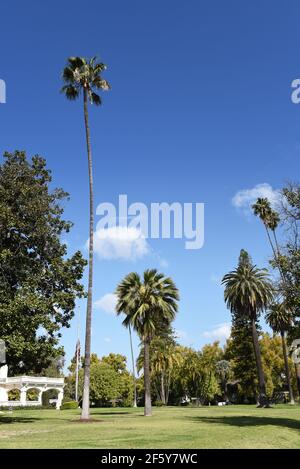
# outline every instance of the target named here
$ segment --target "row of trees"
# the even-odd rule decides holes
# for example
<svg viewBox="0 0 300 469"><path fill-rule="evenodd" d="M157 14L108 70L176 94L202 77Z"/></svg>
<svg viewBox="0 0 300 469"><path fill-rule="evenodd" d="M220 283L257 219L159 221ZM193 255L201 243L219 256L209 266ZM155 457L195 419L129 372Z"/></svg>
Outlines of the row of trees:
<svg viewBox="0 0 300 469"><path fill-rule="evenodd" d="M62 235L71 229L72 224L62 218L61 202L69 196L62 189L50 190L51 175L43 158L36 156L29 161L24 152L5 153L4 163L0 168L0 248L1 262L0 289L0 336L5 340L10 373L44 373L51 362L64 354L59 344L61 326L68 326L73 315L76 297L85 296L80 280L86 263L79 251L68 257L66 247L61 241ZM300 191L298 185L282 190L282 209L280 215L272 209L269 202L263 199L258 200L254 207L255 212L264 220L273 255L270 261L273 275L254 266L250 257L245 251L241 252L239 263L235 270L224 277L225 296L232 313L232 336L227 346L224 360L229 361L234 380L239 383L238 399L254 400L258 383L260 382L260 403L265 406L271 389L282 390L282 381L272 378L272 385L269 377L272 366L266 367L263 356L258 358L267 338L262 338L258 347L257 344L261 331L258 325L259 315L263 312L275 335L281 340L285 367L281 372L285 377L292 402L296 391L295 371L300 387L299 366L292 364L288 351L293 339L300 337L299 318L299 265L298 224L300 216ZM172 322L176 314L179 295L173 281L154 270L147 270L142 278L136 273L129 274L117 288L119 314L124 314L124 325L136 330L141 340L142 351L138 361L138 369L142 370L145 363L144 384L139 383L139 390L146 389L147 397L146 414L151 414L149 396L163 403L178 401L180 394L184 395L184 389L169 371L173 368L183 364L182 357L190 353L179 346L170 332ZM280 220L285 229L280 244L276 230ZM194 382L207 382L207 375L200 377L198 367L194 375ZM202 400L203 390L192 392L189 387L188 395ZM255 368L249 367L249 363L255 364L260 373L255 373ZM174 394L174 381L179 392ZM195 357L190 363L198 362Z"/></svg>
<svg viewBox="0 0 300 469"><path fill-rule="evenodd" d="M255 357L252 343L251 330L246 334L240 329L239 333L235 330L223 348L218 342L205 345L200 351L180 345L171 330L163 336L154 337L150 345L150 364L151 398L155 405L202 405L215 404L219 401L237 403L254 403L258 401L259 391ZM93 353L91 357L91 385L90 392L92 406L132 406L134 402L134 376L126 370L126 357L113 353L100 359ZM280 337L262 333L259 339L259 345L261 352L263 370L266 381L266 394L268 398L278 399L282 400L285 396L286 386L285 366ZM137 362L140 375L136 381L138 406L143 406L145 402L145 392L143 371L144 357L144 351L142 346ZM67 400L75 398L75 357L69 367L70 373L66 380L65 396ZM84 361L82 358L79 373L79 403L82 399L83 381L83 367ZM296 380L292 379L292 390L296 393ZM289 365L293 365L290 358Z"/></svg>
<svg viewBox="0 0 300 469"><path fill-rule="evenodd" d="M272 208L269 200L265 198L259 198L253 206L254 214L260 218L263 223L272 251L273 256L270 262L274 272L278 271L278 276L273 275L272 280L267 269L260 269L255 266L247 252L243 250L241 251L237 268L233 271L225 275L222 282L225 287L225 300L232 314L233 324L233 332L251 330L254 354L256 363L259 386L259 406L268 406L268 402L266 390L266 378L263 367L258 335L258 321L261 313L265 313L265 319L276 334L280 334L285 368L285 376L291 404L294 404L294 394L292 386L286 339L286 335L290 344L294 337L299 337L299 252L300 189L297 185L291 186L283 189L281 196L281 214ZM285 244L279 245L276 229L277 230L281 221L284 226L286 238ZM295 369L299 390L299 366L295 362Z"/></svg>
<svg viewBox="0 0 300 469"><path fill-rule="evenodd" d="M29 161L24 152L5 153L5 162L0 168L0 248L1 262L0 289L0 336L5 340L10 373L43 373L50 363L63 354L59 342L61 326L68 326L73 315L76 297L85 296L80 280L86 263L79 251L68 257L66 247L61 241L61 236L71 229L72 224L62 218L61 202L69 196L62 189L50 190L51 175L43 158L36 156ZM260 405L266 405L270 390L282 390L282 381L269 377L272 366L266 367L261 350L267 339L258 340L261 333L258 325L259 315L263 312L276 337L276 345L281 339L284 370L280 372L285 378L292 403L296 390L296 376L300 387L299 366L292 364L288 351L293 339L300 337L299 316L299 247L300 191L298 186L292 186L282 190L282 207L280 215L272 209L269 201L260 198L254 206L255 213L263 220L274 257L270 260L273 275L254 266L249 255L242 250L237 268L224 277L225 297L232 312L232 336L227 346L224 360L229 361L234 380L239 383L238 399L254 400L258 384L260 388ZM170 333L171 325L176 313L179 296L173 281L154 270L147 270L142 278L136 273L129 274L117 288L119 314L125 314L124 325L136 330L142 342L142 351L138 361L139 370L145 368L143 387L139 382L139 389L145 389L147 397L145 411L148 416L151 412L150 397L163 403L178 401L179 395L184 395L184 389L169 371L183 362L182 357L190 353L179 346ZM203 364L202 371L196 367L193 379L189 377L190 383L214 383L213 374L208 377ZM189 396L196 397L201 400L205 396L204 390L191 392L189 384ZM281 244L278 240L277 228L279 223L283 224ZM190 356L189 363L201 363L196 356ZM247 365L255 362L258 373ZM174 381L179 392L174 394ZM223 362L223 373L227 366Z"/></svg>
<svg viewBox="0 0 300 469"><path fill-rule="evenodd" d="M24 152L5 153L5 161L0 170L0 338L5 340L10 372L41 372L55 358L62 354L59 342L61 327L68 327L74 313L75 299L86 295L80 282L86 262L79 251L67 258L67 248L61 241L62 235L70 230L72 224L62 219L61 202L69 195L60 189L50 191L51 175L43 158L36 156L29 162ZM275 211L267 199L259 199L253 208L264 224L272 252L271 265L278 278L272 281L266 270L257 268L247 253L242 250L237 268L224 276L225 300L232 313L233 323L233 333L238 335L251 333L259 386L259 403L263 406L268 405L265 373L259 340L258 322L260 314L268 311L266 318L273 330L281 335L286 377L292 403L293 395L286 343L299 336L300 275L299 248L300 188L295 185L283 189L281 213ZM177 288L172 280L154 270L147 270L142 279L135 273L130 273L117 287L118 302L117 312L125 315L124 325L137 332L142 342L145 398L145 415L151 415L151 345L154 340L166 338L176 314L179 297ZM110 85L101 75L107 66L93 58L70 57L62 75L64 83L62 91L68 99L74 100L82 95L88 162L90 204L89 239L89 273L88 280L82 415L82 419L89 419L91 352L91 329L92 307L94 208L92 158L88 110L88 103L96 105L102 104L98 91L110 89ZM162 367L167 366L160 349L152 349L152 355L157 356L156 372L161 374L160 390L163 403L170 392L171 378ZM284 224L288 233L283 243L278 243L277 230L280 223ZM193 382L208 381L195 373ZM167 358L176 363L179 358L179 353ZM296 367L299 387L300 379L299 368ZM226 366L224 362L220 367L224 372ZM156 377L152 385L157 387Z"/></svg>

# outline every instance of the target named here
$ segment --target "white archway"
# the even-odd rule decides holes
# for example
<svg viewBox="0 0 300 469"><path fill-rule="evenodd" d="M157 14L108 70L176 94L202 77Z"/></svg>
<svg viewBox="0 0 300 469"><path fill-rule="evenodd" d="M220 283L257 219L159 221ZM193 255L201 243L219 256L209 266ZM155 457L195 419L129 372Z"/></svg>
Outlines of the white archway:
<svg viewBox="0 0 300 469"><path fill-rule="evenodd" d="M63 398L64 378L33 377L31 376L9 377L7 375L7 365L0 367L0 406L36 406L42 404L42 393L53 388L58 391L58 397L56 403L56 408L60 409ZM20 389L20 401L8 401L8 392L13 389ZM30 389L37 389L39 392L37 401L27 401L27 391Z"/></svg>

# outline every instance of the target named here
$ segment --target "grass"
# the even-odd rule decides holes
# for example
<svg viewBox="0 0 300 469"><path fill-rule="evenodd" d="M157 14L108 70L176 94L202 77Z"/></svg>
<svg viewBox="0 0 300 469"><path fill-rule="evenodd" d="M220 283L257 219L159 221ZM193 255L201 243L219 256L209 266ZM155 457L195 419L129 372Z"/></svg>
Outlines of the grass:
<svg viewBox="0 0 300 469"><path fill-rule="evenodd" d="M12 413L6 412L0 414L0 448L182 448L186 449L193 448L300 448L300 406L279 405L270 409L258 409L252 406L204 407L194 408L178 407L154 408L152 418L143 417L141 408L92 409L91 417L96 420L91 423L79 423L79 410L17 410Z"/></svg>

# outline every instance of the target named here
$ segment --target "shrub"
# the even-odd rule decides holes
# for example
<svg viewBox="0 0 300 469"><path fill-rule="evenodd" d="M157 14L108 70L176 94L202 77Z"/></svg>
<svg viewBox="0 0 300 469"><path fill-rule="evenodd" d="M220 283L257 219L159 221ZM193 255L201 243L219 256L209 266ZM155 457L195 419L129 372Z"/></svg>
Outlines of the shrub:
<svg viewBox="0 0 300 469"><path fill-rule="evenodd" d="M41 410L46 408L49 409L54 407L45 407L40 405L32 406L24 406L20 405L18 406L0 406L0 410L1 412L3 411L5 412L19 410L31 410L29 411L36 410Z"/></svg>
<svg viewBox="0 0 300 469"><path fill-rule="evenodd" d="M165 405L161 400L157 400L154 402L154 406L159 407L165 406Z"/></svg>
<svg viewBox="0 0 300 469"><path fill-rule="evenodd" d="M61 406L61 410L77 409L78 407L79 406L77 401L70 401L66 402L63 402Z"/></svg>

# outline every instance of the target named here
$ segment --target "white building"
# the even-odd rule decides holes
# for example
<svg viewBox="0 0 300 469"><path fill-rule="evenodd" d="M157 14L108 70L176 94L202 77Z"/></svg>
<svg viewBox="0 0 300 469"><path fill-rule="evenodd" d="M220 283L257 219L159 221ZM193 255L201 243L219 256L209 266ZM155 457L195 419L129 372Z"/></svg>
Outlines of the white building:
<svg viewBox="0 0 300 469"><path fill-rule="evenodd" d="M43 392L54 389L58 391L58 397L56 401L56 408L59 409L61 405L63 397L64 378L58 378L38 377L28 376L8 377L8 368L6 364L5 366L0 367L0 406L36 406L42 404L42 396ZM20 401L8 401L8 392L15 389L20 390ZM27 401L26 394L29 389L35 389L39 392L37 401Z"/></svg>

